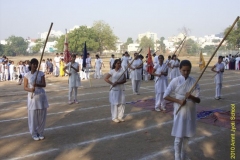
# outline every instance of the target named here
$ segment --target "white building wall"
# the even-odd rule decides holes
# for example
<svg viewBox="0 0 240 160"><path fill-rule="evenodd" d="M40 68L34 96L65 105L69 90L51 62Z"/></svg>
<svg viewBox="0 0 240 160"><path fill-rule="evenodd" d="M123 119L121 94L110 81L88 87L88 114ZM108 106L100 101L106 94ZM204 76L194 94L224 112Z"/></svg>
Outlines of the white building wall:
<svg viewBox="0 0 240 160"><path fill-rule="evenodd" d="M132 43L128 45L128 52L134 52L138 51L139 45L138 43Z"/></svg>

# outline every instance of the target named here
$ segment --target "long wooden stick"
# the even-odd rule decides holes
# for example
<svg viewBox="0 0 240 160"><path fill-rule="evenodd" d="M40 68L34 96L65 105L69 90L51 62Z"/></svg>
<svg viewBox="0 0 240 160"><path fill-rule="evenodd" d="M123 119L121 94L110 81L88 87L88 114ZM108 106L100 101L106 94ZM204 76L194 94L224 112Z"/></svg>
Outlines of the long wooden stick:
<svg viewBox="0 0 240 160"><path fill-rule="evenodd" d="M134 58L133 61L130 63L128 65L124 72L120 75L116 82L118 82L120 78L121 78L124 73L125 75L125 73L128 69L130 65L131 67L131 65L135 60ZM142 49L137 53L139 54L142 50ZM112 91L110 90L114 87L112 86L109 91Z"/></svg>
<svg viewBox="0 0 240 160"><path fill-rule="evenodd" d="M39 72L39 68L40 69L43 56L45 49L48 39L50 33L53 25L53 23L51 23L49 30L47 35L46 40L44 44L44 48L43 48L40 60L39 65L37 71L36 78L35 76L34 84L36 84L37 77ZM31 100L33 97L33 93L32 91Z"/></svg>
<svg viewBox="0 0 240 160"><path fill-rule="evenodd" d="M212 55L207 64L205 67L197 80L190 90L189 93L190 94L191 94L193 90L196 86L198 82L201 78L206 69L215 55L220 47L221 47L222 44L232 30L235 25L239 19L239 15L234 22L231 27L228 31L227 33L222 40ZM176 113L176 116L180 110L182 106L182 104L178 109ZM188 98L186 97L185 97L184 101Z"/></svg>
<svg viewBox="0 0 240 160"><path fill-rule="evenodd" d="M185 43L186 36L185 36L181 43L179 45L174 52L175 53L171 56L175 55L175 54L179 48L183 43L184 41ZM169 60L168 62L165 67L164 67L162 71L164 71L166 67L167 67L170 62ZM157 83L160 78L159 76L155 83ZM182 51L180 49L179 53ZM179 55L180 54L178 54L178 55Z"/></svg>
<svg viewBox="0 0 240 160"><path fill-rule="evenodd" d="M177 56L178 57L181 52L182 49L186 41L187 40L185 40L182 45L182 47L181 47Z"/></svg>

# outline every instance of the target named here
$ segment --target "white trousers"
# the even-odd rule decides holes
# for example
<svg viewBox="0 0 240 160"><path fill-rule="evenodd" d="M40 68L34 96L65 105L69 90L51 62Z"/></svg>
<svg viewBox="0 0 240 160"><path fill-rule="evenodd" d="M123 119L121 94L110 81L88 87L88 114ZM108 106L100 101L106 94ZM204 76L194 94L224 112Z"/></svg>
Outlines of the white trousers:
<svg viewBox="0 0 240 160"><path fill-rule="evenodd" d="M11 82L13 80L15 80L15 73L13 72L12 74L10 71L10 78Z"/></svg>
<svg viewBox="0 0 240 160"><path fill-rule="evenodd" d="M141 80L136 80L132 79L132 85L133 93L139 93L139 89L141 84Z"/></svg>
<svg viewBox="0 0 240 160"><path fill-rule="evenodd" d="M127 78L127 74L128 74L128 69L127 69L128 68L128 66L122 66L123 71L125 71L124 75L125 74L125 77ZM126 69L127 69L127 70ZM126 70L126 71L125 70Z"/></svg>
<svg viewBox="0 0 240 160"><path fill-rule="evenodd" d="M226 70L229 70L229 64L226 64L225 67Z"/></svg>
<svg viewBox="0 0 240 160"><path fill-rule="evenodd" d="M235 70L239 70L239 63L235 63Z"/></svg>
<svg viewBox="0 0 240 160"><path fill-rule="evenodd" d="M158 108L160 109L160 105L162 109L165 108L166 104L166 102L163 97L164 93L156 93L155 98L155 109Z"/></svg>
<svg viewBox="0 0 240 160"><path fill-rule="evenodd" d="M80 78L83 79L83 78L86 79L86 73L82 71L80 71Z"/></svg>
<svg viewBox="0 0 240 160"><path fill-rule="evenodd" d="M37 136L37 134L42 135L43 135L44 130L46 121L47 110L45 107L45 109L29 110L28 111L28 122L29 130L32 136Z"/></svg>
<svg viewBox="0 0 240 160"><path fill-rule="evenodd" d="M0 73L0 77L1 79L0 80L3 81L4 81L5 77L4 79L5 76L5 73Z"/></svg>
<svg viewBox="0 0 240 160"><path fill-rule="evenodd" d="M94 78L96 78L100 79L101 77L100 69L101 71L100 67L96 67L95 70Z"/></svg>
<svg viewBox="0 0 240 160"><path fill-rule="evenodd" d="M148 81L149 74L146 73L144 76L144 81Z"/></svg>
<svg viewBox="0 0 240 160"><path fill-rule="evenodd" d="M125 106L121 104L115 105L111 104L111 108L112 120L117 119L122 119L124 115Z"/></svg>
<svg viewBox="0 0 240 160"><path fill-rule="evenodd" d="M85 74L86 72L86 78L89 79L90 77L90 67L86 67Z"/></svg>
<svg viewBox="0 0 240 160"><path fill-rule="evenodd" d="M77 88L79 87L69 87L69 101L73 100L72 99L72 93L74 89L74 100L77 101Z"/></svg>
<svg viewBox="0 0 240 160"><path fill-rule="evenodd" d="M54 73L55 76L60 74L59 64L56 64L55 68Z"/></svg>
<svg viewBox="0 0 240 160"><path fill-rule="evenodd" d="M188 145L188 139L190 138L186 137L183 138L175 137L174 145L175 153L175 160L185 160L186 158L186 152Z"/></svg>
<svg viewBox="0 0 240 160"><path fill-rule="evenodd" d="M222 83L217 83L216 85L215 98L217 98L221 97Z"/></svg>

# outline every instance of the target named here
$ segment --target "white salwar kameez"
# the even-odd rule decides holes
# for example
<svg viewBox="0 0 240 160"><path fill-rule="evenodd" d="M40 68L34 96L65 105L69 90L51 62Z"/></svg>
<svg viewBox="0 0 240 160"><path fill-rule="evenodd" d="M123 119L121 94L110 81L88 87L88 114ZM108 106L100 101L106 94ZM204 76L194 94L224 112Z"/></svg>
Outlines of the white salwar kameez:
<svg viewBox="0 0 240 160"><path fill-rule="evenodd" d="M143 69L144 81L148 81L149 74L147 70L148 66L149 65L145 62L143 65Z"/></svg>
<svg viewBox="0 0 240 160"><path fill-rule="evenodd" d="M77 102L77 88L81 85L80 78L78 72L77 72L72 68L70 67L72 66L77 69L79 68L79 64L75 62L74 63L70 62L66 65L68 69L69 74L70 73L72 74L69 77L69 101L72 101L72 93L74 89L74 101Z"/></svg>
<svg viewBox="0 0 240 160"><path fill-rule="evenodd" d="M175 150L175 160L181 160L185 159L186 153L186 147L188 143L188 137L190 137L194 136L196 129L196 107L195 102L189 99L187 99L187 101L185 105L181 108L177 115L176 114L177 111L180 106L178 103L174 103L174 121L171 135L176 137L175 138L174 146ZM185 81L185 77L181 76L175 78L171 81L164 94L164 98L168 96L173 92L175 93L176 99L183 100L184 100L185 96L185 95L191 88L194 85L195 81L192 77L188 77ZM196 87L193 92L192 95L196 97L200 97L199 96L200 89L198 84Z"/></svg>
<svg viewBox="0 0 240 160"><path fill-rule="evenodd" d="M124 90L125 92L125 88L124 84L119 84L113 87L112 88L109 94L109 101L111 105L111 108L112 120L117 119L122 119L124 115L125 105L124 107L125 101L125 95ZM121 81L124 79L124 75L121 74L125 71L122 68L117 71L114 69L110 70L109 74L110 74L112 78L112 82L115 83L117 80L120 82ZM121 76L122 77L118 80L118 78Z"/></svg>
<svg viewBox="0 0 240 160"><path fill-rule="evenodd" d="M180 76L179 65L179 61L177 60L172 60L170 61L171 67L173 67L171 70L170 75L170 79L172 79L176 77ZM178 65L178 67L174 67L177 66Z"/></svg>
<svg viewBox="0 0 240 160"><path fill-rule="evenodd" d="M138 69L136 69L131 71L131 75L132 85L133 93L135 94L139 94L139 89L141 84L142 78L142 68ZM141 59L137 59L132 61L134 62L131 64L132 69L133 68L139 67L142 63Z"/></svg>
<svg viewBox="0 0 240 160"><path fill-rule="evenodd" d="M164 93L167 88L168 83L167 78L167 76L163 75L159 76L161 77L155 76L155 109L160 108L158 109L162 108L160 109L165 109L166 103L166 102L163 98ZM160 74L162 72L167 73L167 68L166 64L161 64L163 65L158 64L154 66L155 72L155 74Z"/></svg>
<svg viewBox="0 0 240 160"><path fill-rule="evenodd" d="M95 59L95 71L94 78L96 78L100 79L101 78L100 69L101 71L102 61L99 57L98 59Z"/></svg>
<svg viewBox="0 0 240 160"><path fill-rule="evenodd" d="M32 92L28 92L28 105L27 103L28 109L28 122L29 130L32 136L32 137L36 137L40 135L42 136L44 131L46 121L47 109L49 107L48 102L45 91L42 87L35 87L35 91L33 95L33 98L31 98ZM25 74L25 76L28 80L28 88L33 88L34 81L37 73L37 70L33 75L30 70L29 72ZM39 72L37 78L36 83L41 83L41 79L44 75L44 73L40 71Z"/></svg>
<svg viewBox="0 0 240 160"><path fill-rule="evenodd" d="M54 73L55 76L59 76L60 72L60 57L59 56L57 57L58 56L54 57L55 66Z"/></svg>
<svg viewBox="0 0 240 160"><path fill-rule="evenodd" d="M86 58L86 69L85 74L86 72L86 78L89 79L90 77L90 68L92 67L91 64L91 57L87 57L89 58Z"/></svg>
<svg viewBox="0 0 240 160"><path fill-rule="evenodd" d="M223 72L218 72L220 73L217 73L214 79L214 81L216 84L215 94L215 98L221 98L222 80L223 82ZM220 63L216 63L215 66L216 66L215 70L218 71L222 70L223 68L224 70L224 64L222 63L218 64Z"/></svg>
<svg viewBox="0 0 240 160"><path fill-rule="evenodd" d="M171 68L169 66L168 69L168 79L170 79ZM171 59L169 59L165 61L166 66L167 65L172 64L170 63Z"/></svg>
<svg viewBox="0 0 240 160"><path fill-rule="evenodd" d="M121 59L122 63L121 61L121 66L124 71L128 68L129 57L125 56L124 55ZM125 77L127 78L128 73L128 69L125 73Z"/></svg>

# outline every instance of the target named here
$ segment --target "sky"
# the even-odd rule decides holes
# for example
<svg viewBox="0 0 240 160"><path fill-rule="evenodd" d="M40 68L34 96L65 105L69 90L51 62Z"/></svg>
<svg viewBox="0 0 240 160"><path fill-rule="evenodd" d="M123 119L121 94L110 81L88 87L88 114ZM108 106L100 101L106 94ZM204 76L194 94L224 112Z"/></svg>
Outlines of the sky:
<svg viewBox="0 0 240 160"><path fill-rule="evenodd" d="M122 42L126 42L127 38L130 37L136 40L139 33L152 32L157 33L158 37L167 37L177 35L183 27L190 29L190 35L193 35L197 37L202 37L206 35L217 34L223 32L225 28L229 26L233 23L237 16L240 16L240 0L0 0L0 40L6 39L11 35L24 37L37 38L41 36L37 33L47 32L50 26L51 22L53 22L53 30L65 32L65 28L70 29L77 25L84 25L91 26L96 21L102 20L106 23L110 25L114 33Z"/></svg>

